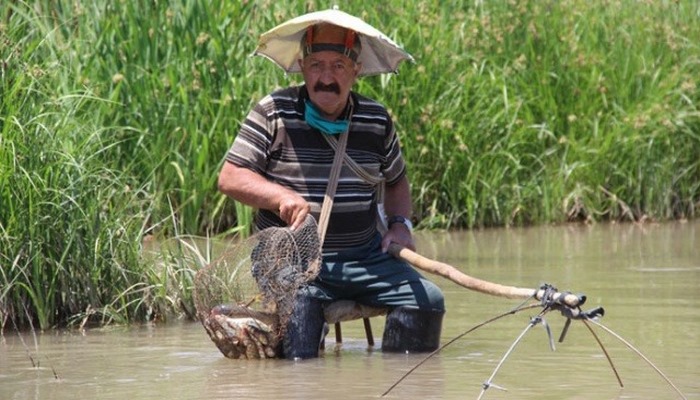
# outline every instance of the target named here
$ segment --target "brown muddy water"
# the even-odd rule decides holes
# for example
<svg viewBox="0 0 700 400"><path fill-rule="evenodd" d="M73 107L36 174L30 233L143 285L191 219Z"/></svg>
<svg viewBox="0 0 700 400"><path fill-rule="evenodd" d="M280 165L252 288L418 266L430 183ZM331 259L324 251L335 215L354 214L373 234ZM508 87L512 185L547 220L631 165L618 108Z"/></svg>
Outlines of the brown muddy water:
<svg viewBox="0 0 700 400"><path fill-rule="evenodd" d="M377 399L416 364L424 360L424 355L383 354L379 349L383 322L381 317L372 319L377 344L374 350L367 347L361 322L356 321L343 324L344 344L336 349L332 334L327 338L326 353L318 359L295 362L279 360L249 361L228 360L221 355L198 323L176 322L155 326L111 327L97 330L48 332L35 335L6 332L0 339L0 400L43 399ZM689 400L700 398L700 233L700 220L684 223L542 227L477 231L418 233L419 253L450 264L475 277L528 288L550 283L563 290L585 293L588 297L585 309L601 306L607 311L601 322L635 346L669 378ZM594 337L581 322L574 321L563 343L556 342L565 320L553 311L544 317L555 339L556 350L552 352L544 325L534 326L505 360L492 382L508 391L490 388L482 399L683 399L640 357L614 337L593 325L593 329L610 355L624 385L622 389ZM506 351L527 326L536 309L505 317L462 337L425 362L383 398L392 399L476 399ZM443 344L483 321L516 307L520 303L471 292L441 278L433 277L445 292L448 306L442 336Z"/></svg>

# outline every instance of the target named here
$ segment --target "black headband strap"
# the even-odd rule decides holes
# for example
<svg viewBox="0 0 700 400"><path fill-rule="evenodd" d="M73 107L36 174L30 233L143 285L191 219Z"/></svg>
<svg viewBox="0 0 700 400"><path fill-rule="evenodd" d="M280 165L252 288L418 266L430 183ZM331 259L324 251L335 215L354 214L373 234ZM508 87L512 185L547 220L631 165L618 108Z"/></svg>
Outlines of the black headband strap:
<svg viewBox="0 0 700 400"><path fill-rule="evenodd" d="M345 55L350 58L353 62L357 62L358 56L357 52L351 49L346 48L344 45L338 44L317 43L312 45L304 47L304 56L307 56L308 54L323 51L333 51Z"/></svg>

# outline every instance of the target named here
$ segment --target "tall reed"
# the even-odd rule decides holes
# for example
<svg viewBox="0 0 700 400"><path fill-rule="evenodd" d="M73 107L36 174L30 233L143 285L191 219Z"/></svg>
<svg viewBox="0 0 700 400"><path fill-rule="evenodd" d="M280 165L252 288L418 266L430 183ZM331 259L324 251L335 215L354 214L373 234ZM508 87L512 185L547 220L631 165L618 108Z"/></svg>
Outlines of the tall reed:
<svg viewBox="0 0 700 400"><path fill-rule="evenodd" d="M134 129L127 126L110 126L102 123L103 113L111 107L111 102L73 79L77 62L65 39L60 37L52 19L31 8L12 8L11 23L2 33L4 42L2 57L4 61L0 91L3 95L0 117L0 242L0 311L3 325L10 318L17 326L34 325L43 329L65 322L76 315L87 314L100 321L129 321L139 316L142 298L138 290L149 285L142 278L144 265L140 261L140 241L151 212L152 197L131 172L133 165L118 170L113 163L119 156L120 139L114 137L132 133Z"/></svg>
<svg viewBox="0 0 700 400"><path fill-rule="evenodd" d="M42 328L69 323L128 321L165 318L169 312L191 313L191 280L202 258L170 250L156 261L141 256L143 237L176 238L185 235L245 234L251 223L251 209L228 200L216 191L216 177L239 125L254 102L277 87L300 83L300 76L288 76L265 59L250 56L261 33L294 16L331 6L327 1L157 2L125 1L97 3L42 0L30 3L13 1L0 5L0 304L0 323L36 324ZM575 221L695 218L700 206L700 89L700 4L692 0L670 1L418 1L392 1L345 3L341 8L381 29L411 52L418 63L401 65L400 74L360 79L355 89L384 103L394 116L408 161L417 221L422 228L456 228Z"/></svg>
<svg viewBox="0 0 700 400"><path fill-rule="evenodd" d="M390 2L373 10L389 19L408 49L413 51L419 65L407 69L385 89L383 79L366 86L395 110L410 163L417 209L424 226L485 226L585 220L625 219L629 220L695 217L698 207L700 132L698 77L700 56L700 4L691 1L669 2L621 1L590 2L570 1L497 1L493 2L416 2L401 8Z"/></svg>

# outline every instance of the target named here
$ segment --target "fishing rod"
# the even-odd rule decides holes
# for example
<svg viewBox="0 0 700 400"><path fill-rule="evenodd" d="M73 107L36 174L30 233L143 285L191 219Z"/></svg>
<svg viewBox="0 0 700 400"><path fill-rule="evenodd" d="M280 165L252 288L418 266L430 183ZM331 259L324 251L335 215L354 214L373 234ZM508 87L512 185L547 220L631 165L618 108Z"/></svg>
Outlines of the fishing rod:
<svg viewBox="0 0 700 400"><path fill-rule="evenodd" d="M574 294L566 292L551 291L551 287L542 287L538 289L522 288L494 283L466 275L451 265L427 258L399 244L391 243L388 249L389 253L396 257L405 261L417 268L427 272L441 276L465 288L489 295L513 299L531 299L551 301L574 308L583 305L586 300L586 296L582 294Z"/></svg>
<svg viewBox="0 0 700 400"><path fill-rule="evenodd" d="M563 341L573 320L581 321L587 327L604 354L616 377L620 387L624 386L612 359L590 324L596 325L620 341L639 356L660 375L683 400L688 400L677 386L655 365L635 347L619 335L598 321L604 314L604 307L597 307L588 311L584 311L580 308L586 302L586 295L558 291L553 285L545 284L537 289L520 288L498 284L469 276L450 265L427 258L409 249L397 244L393 243L389 247L389 253L421 270L440 276L468 289L486 294L513 299L526 299L521 305L512 310L497 316L479 324L456 337L426 356L423 360L413 367L383 393L381 397L385 396L414 371L443 349L469 333L492 322L523 310L539 307L544 308L537 316L532 318L526 327L511 345L497 365L490 377L482 386L482 391L476 400L480 400L490 387L504 389L493 383L493 379L505 361L529 330L536 325L542 323L545 327L549 336L550 346L554 351L554 345L550 329L543 317L547 313L553 310L558 310L567 319L559 337L559 343ZM525 305L529 300L539 300L539 304Z"/></svg>

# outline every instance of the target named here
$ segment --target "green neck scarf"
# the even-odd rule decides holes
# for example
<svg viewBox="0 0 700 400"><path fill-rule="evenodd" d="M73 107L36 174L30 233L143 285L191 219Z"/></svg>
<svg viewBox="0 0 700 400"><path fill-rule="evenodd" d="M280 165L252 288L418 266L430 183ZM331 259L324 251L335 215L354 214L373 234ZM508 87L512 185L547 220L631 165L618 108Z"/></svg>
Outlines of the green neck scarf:
<svg viewBox="0 0 700 400"><path fill-rule="evenodd" d="M326 134L331 135L338 135L348 130L350 121L346 119L342 120L330 121L322 117L319 111L309 100L305 100L305 120L309 126L313 127Z"/></svg>

